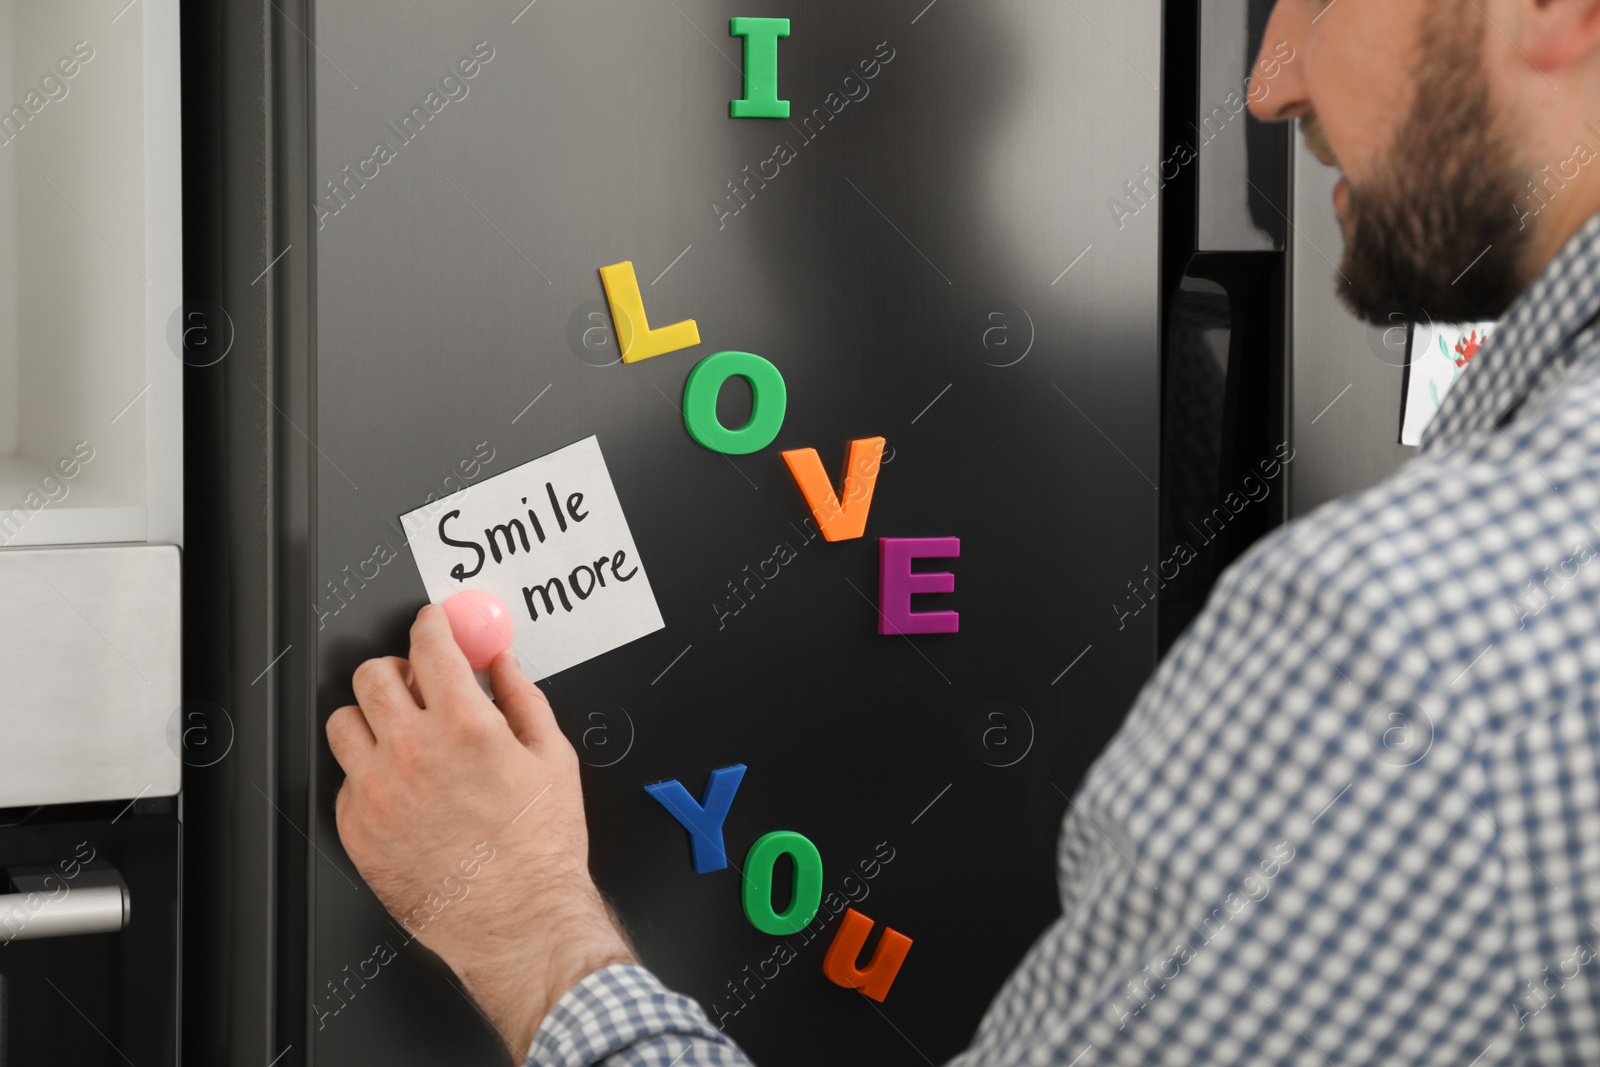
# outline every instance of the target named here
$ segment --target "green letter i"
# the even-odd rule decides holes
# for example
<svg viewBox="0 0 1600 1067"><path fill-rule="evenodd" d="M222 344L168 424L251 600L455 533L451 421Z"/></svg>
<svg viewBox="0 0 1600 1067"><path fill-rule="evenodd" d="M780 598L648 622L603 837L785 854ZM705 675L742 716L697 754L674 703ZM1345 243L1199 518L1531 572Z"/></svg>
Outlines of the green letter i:
<svg viewBox="0 0 1600 1067"><path fill-rule="evenodd" d="M733 118L769 118L788 119L790 112L790 101L777 99L778 67L777 39L790 36L790 20L782 18L733 17L730 23L730 35L744 38L744 97L730 102L730 113Z"/></svg>

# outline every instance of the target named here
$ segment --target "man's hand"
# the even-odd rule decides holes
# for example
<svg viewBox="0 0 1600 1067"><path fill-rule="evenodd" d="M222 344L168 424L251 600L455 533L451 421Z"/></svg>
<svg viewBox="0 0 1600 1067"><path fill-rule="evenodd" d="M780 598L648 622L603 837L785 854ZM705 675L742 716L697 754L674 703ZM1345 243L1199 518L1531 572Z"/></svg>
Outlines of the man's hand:
<svg viewBox="0 0 1600 1067"><path fill-rule="evenodd" d="M325 726L333 753L347 776L336 802L337 828L347 853L388 911L457 973L521 1061L542 1018L566 990L599 967L634 960L630 945L589 877L587 839L576 752L558 727L546 698L522 673L512 650L502 653L489 668L496 701L484 696L454 638L442 607L424 606L411 630L410 661L393 657L363 662L353 677L357 705L338 708Z"/></svg>

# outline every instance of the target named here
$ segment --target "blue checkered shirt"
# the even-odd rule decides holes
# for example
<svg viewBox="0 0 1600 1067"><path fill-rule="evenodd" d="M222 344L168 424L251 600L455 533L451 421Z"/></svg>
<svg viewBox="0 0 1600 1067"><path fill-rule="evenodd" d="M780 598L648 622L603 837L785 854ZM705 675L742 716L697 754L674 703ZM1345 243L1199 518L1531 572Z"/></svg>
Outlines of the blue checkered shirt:
<svg viewBox="0 0 1600 1067"><path fill-rule="evenodd" d="M1087 775L1062 824L1058 868L1062 916L1044 931L995 998L959 1067L1066 1064L1440 1064L1600 1064L1600 560L1600 215L1584 225L1509 312L1444 402L1417 456L1379 486L1325 506L1262 540L1223 575L1206 607L1143 690L1122 729ZM591 975L565 996L539 1029L527 1062L541 1066L698 1067L749 1062L693 1001L669 992L643 968L616 965Z"/></svg>

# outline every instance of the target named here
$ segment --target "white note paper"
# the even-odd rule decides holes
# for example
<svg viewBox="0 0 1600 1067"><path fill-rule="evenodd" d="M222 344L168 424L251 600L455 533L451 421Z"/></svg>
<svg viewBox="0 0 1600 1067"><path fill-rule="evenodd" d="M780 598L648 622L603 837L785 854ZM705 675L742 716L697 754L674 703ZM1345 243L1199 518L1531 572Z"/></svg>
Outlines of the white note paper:
<svg viewBox="0 0 1600 1067"><path fill-rule="evenodd" d="M516 621L513 645L529 678L542 679L662 628L663 620L596 438L592 436L399 516L430 601L438 604L466 588L486 590L504 602Z"/></svg>

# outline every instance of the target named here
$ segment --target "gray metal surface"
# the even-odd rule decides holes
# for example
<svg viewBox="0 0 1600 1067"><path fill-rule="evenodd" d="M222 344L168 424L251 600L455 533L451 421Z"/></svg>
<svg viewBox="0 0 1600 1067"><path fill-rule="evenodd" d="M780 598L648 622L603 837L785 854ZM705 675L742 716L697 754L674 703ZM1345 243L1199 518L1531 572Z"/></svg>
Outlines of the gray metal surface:
<svg viewBox="0 0 1600 1067"><path fill-rule="evenodd" d="M0 643L0 735L3 739L4 773L0 775L0 807L81 802L172 795L180 789L180 761L168 735L180 705L180 581L178 548L170 545L121 545L0 550Z"/></svg>
<svg viewBox="0 0 1600 1067"><path fill-rule="evenodd" d="M1277 162L1284 136L1282 127L1249 122L1246 110L1254 78L1269 92L1271 79L1255 72L1257 33L1252 33L1252 16L1261 19L1264 0L1201 0L1199 11L1198 113L1173 134L1196 149L1198 186L1195 251L1272 251L1283 247L1285 195Z"/></svg>
<svg viewBox="0 0 1600 1067"><path fill-rule="evenodd" d="M738 761L751 766L726 829L732 855L770 828L793 827L815 840L834 879L886 841L897 857L873 885L867 912L918 940L888 1002L900 1030L821 975L818 944L727 1024L762 1064L905 1062L915 1046L937 1060L960 1049L1001 980L1056 912L1053 848L1065 800L1154 665L1154 611L1120 622L1115 605L1157 555L1159 208L1145 203L1119 224L1111 202L1160 159L1161 6L1153 0L865 5L835 0L782 9L610 1L388 5L325 0L315 7L316 286L314 607L317 691L312 726L350 698L349 675L363 657L400 652L423 590L394 518L461 483L464 460L490 475L597 433L666 620L666 629L551 679L546 691L585 761L594 868L650 963L667 981L710 1003L773 949L740 913L735 883L691 871L681 835L640 786ZM331 812L340 772L321 746L316 764L309 1034L316 1063L503 1064L497 1039L425 949L407 944L341 854ZM699 359L723 348L760 353L786 377L789 416L772 448L727 458L694 443L678 410L686 375ZM962 633L907 641L875 634L878 536L960 536L955 597ZM835 544L801 542L805 508L777 452L812 445L836 471L850 439L878 434L889 444L865 539ZM597 268L632 259L653 324L696 318L704 344L624 368L582 344L586 329L607 325ZM793 122L728 118L743 75L730 15L787 15L794 31L780 46L780 94L793 102ZM1022 711L1031 740L1005 767L969 742L970 717L996 699ZM722 626L714 604L786 539L799 557ZM596 714L629 737L623 759L584 748ZM494 53L469 80L442 81L481 41ZM433 90L439 102L411 137L395 129ZM349 981L386 942L397 956L360 985ZM722 417L736 426L741 398L728 388ZM795 158L763 168L781 142ZM380 141L393 158L368 166Z"/></svg>
<svg viewBox="0 0 1600 1067"><path fill-rule="evenodd" d="M208 310L215 329L231 323L235 343L220 362L185 370L186 493L185 696L214 703L231 721L235 740L225 759L186 766L183 797L184 1057L194 1067L306 1063L308 865L319 861L306 836L316 723L309 686L315 624L305 606L311 583L314 461L310 390L313 221L310 217L310 64L318 58L304 31L312 24L307 0L259 0L239 3L185 5L182 22L186 296Z"/></svg>
<svg viewBox="0 0 1600 1067"><path fill-rule="evenodd" d="M127 926L131 916L131 901L127 887L113 870L84 871L69 883L58 872L28 875L13 873L11 880L14 893L0 894L0 942L117 932Z"/></svg>
<svg viewBox="0 0 1600 1067"><path fill-rule="evenodd" d="M1399 445L1404 347L1385 349L1380 329L1360 321L1337 299L1344 242L1331 199L1339 172L1318 162L1297 135L1293 171L1293 232L1291 236L1291 427L1295 458L1287 469L1291 517L1297 517L1326 502L1376 484L1416 453L1414 448Z"/></svg>

